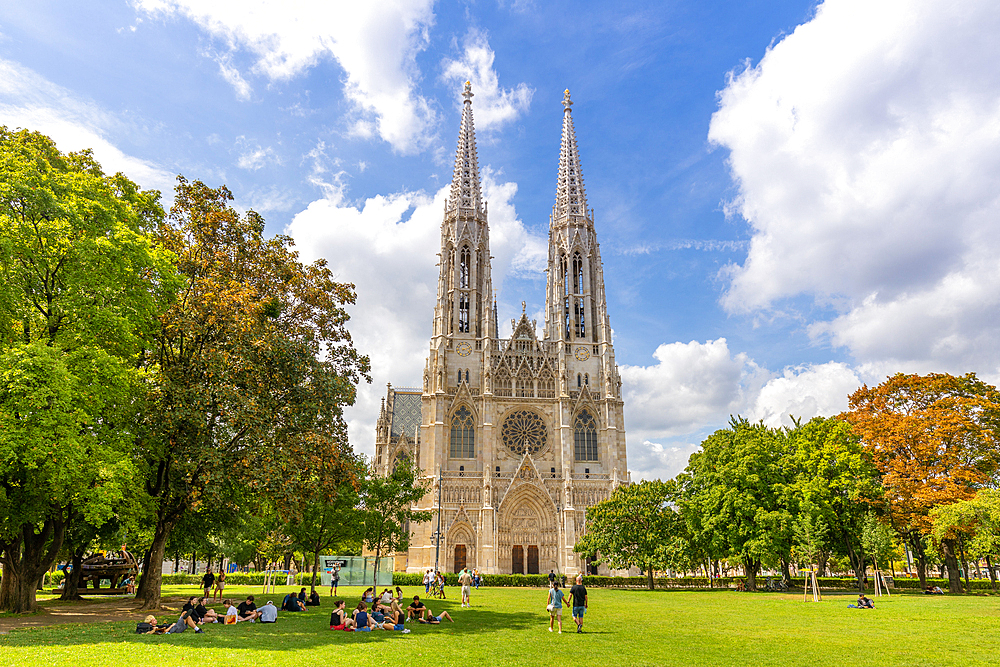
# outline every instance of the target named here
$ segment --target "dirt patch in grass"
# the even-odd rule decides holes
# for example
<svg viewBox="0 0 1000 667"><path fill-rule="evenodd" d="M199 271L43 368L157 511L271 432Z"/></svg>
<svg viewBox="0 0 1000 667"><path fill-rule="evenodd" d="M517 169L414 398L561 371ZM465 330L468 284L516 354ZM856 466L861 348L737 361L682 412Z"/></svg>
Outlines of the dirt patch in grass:
<svg viewBox="0 0 1000 667"><path fill-rule="evenodd" d="M58 599L40 600L36 613L17 615L5 615L0 618L0 634L6 634L15 629L78 623L93 623L130 620L140 621L148 612L137 610L138 604L133 597L116 596L87 599L80 601L62 601ZM186 598L164 598L161 602L161 614L170 615L178 613Z"/></svg>

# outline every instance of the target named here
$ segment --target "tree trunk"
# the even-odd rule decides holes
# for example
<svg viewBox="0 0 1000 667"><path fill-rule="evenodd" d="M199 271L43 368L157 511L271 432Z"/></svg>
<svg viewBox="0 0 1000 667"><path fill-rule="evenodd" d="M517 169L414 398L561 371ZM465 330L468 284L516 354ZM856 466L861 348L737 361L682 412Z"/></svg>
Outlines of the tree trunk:
<svg viewBox="0 0 1000 667"><path fill-rule="evenodd" d="M958 546L961 557L961 563L964 570L966 589L967 592L971 592L972 590L969 580L969 573L968 560L965 553L963 540L959 536Z"/></svg>
<svg viewBox="0 0 1000 667"><path fill-rule="evenodd" d="M961 573L956 552L956 539L946 539L942 541L942 547L945 557L945 565L947 569L949 582L949 593L962 593Z"/></svg>
<svg viewBox="0 0 1000 667"><path fill-rule="evenodd" d="M647 565L647 582L648 590L655 590L655 584L652 565Z"/></svg>
<svg viewBox="0 0 1000 667"><path fill-rule="evenodd" d="M990 556L986 554L985 559L987 565L989 577L991 582L991 587L993 592L997 592L997 585L995 573L994 569L992 565Z"/></svg>
<svg viewBox="0 0 1000 667"><path fill-rule="evenodd" d="M780 560L782 576L783 580L785 584L790 586L791 582L790 566L789 561L786 557L781 557Z"/></svg>
<svg viewBox="0 0 1000 667"><path fill-rule="evenodd" d="M0 560L3 566L3 574L0 580L0 611L19 613L34 611L36 604L36 585L38 581L50 567L62 546L65 535L65 523L61 517L53 517L45 520L41 532L36 532L34 525L26 524L21 527L21 535L14 541L0 543Z"/></svg>
<svg viewBox="0 0 1000 667"><path fill-rule="evenodd" d="M81 600L83 599L79 592L79 584L83 574L82 565L83 556L86 552L89 546L89 542L74 550L71 556L71 564L72 568L70 572L64 579L64 590L59 600Z"/></svg>
<svg viewBox="0 0 1000 667"><path fill-rule="evenodd" d="M319 553L319 548L318 546L314 552L314 556L312 568L311 592L315 592L318 567Z"/></svg>
<svg viewBox="0 0 1000 667"><path fill-rule="evenodd" d="M923 542L919 533L911 532L907 536L910 545L912 558L914 558L921 589L925 589L927 584L926 582L927 576L927 565L926 554Z"/></svg>
<svg viewBox="0 0 1000 667"><path fill-rule="evenodd" d="M160 605L162 580L162 563L164 558L165 546L174 524L169 522L159 521L156 525L152 542L149 551L149 564L143 572L136 593L136 600L141 602L139 610L151 610L158 609Z"/></svg>
<svg viewBox="0 0 1000 667"><path fill-rule="evenodd" d="M760 565L759 561L748 559L744 559L743 564L746 577L746 585L745 587L747 591L756 591L756 577Z"/></svg>

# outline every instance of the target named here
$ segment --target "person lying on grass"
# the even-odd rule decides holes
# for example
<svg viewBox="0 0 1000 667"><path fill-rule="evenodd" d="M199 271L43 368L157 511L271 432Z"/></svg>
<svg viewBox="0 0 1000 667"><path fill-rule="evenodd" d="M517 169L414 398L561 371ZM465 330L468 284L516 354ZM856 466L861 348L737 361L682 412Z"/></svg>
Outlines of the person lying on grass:
<svg viewBox="0 0 1000 667"><path fill-rule="evenodd" d="M355 623L353 619L347 618L345 601L338 599L335 603L335 611L331 614L330 623L330 629L335 630L354 631Z"/></svg>
<svg viewBox="0 0 1000 667"><path fill-rule="evenodd" d="M435 616L429 609L428 614L426 619L418 619L419 623L432 624L440 624L444 618L451 622L455 621L446 611L442 611L440 615Z"/></svg>
<svg viewBox="0 0 1000 667"><path fill-rule="evenodd" d="M188 628L194 629L196 633L203 633L202 629L198 627L194 619L194 612L189 610L190 611L183 611L177 621L166 630L166 634L175 634L184 632Z"/></svg>
<svg viewBox="0 0 1000 667"><path fill-rule="evenodd" d="M871 599L866 597L863 593L859 593L858 600L856 605L848 605L849 608L866 609L875 609L874 603Z"/></svg>
<svg viewBox="0 0 1000 667"><path fill-rule="evenodd" d="M420 620L426 617L428 610L420 599L419 596L415 595L412 602L407 608L408 618L412 618Z"/></svg>
<svg viewBox="0 0 1000 667"><path fill-rule="evenodd" d="M142 623L137 626L137 633L146 634L165 634L172 624L158 625L156 619L153 615L147 615ZM141 632L140 630L146 630Z"/></svg>

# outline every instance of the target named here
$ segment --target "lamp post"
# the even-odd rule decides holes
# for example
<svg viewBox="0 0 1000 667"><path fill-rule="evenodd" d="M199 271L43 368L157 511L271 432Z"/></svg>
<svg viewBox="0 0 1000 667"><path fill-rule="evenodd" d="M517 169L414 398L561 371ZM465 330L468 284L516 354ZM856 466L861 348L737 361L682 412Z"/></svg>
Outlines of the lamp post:
<svg viewBox="0 0 1000 667"><path fill-rule="evenodd" d="M435 534L436 540L435 567L435 573L439 572L440 540L441 542L441 503L442 493L443 475L442 468L439 467L438 511L437 524L437 529Z"/></svg>

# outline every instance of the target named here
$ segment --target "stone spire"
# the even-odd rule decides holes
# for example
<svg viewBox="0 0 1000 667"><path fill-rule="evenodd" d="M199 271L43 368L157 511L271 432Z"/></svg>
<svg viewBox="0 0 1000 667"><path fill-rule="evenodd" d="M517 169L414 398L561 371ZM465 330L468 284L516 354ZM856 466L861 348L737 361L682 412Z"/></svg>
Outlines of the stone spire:
<svg viewBox="0 0 1000 667"><path fill-rule="evenodd" d="M555 208L553 214L555 221L566 217L577 218L588 218L587 204L583 179L572 116L570 93L567 88L562 102L564 110L561 145Z"/></svg>
<svg viewBox="0 0 1000 667"><path fill-rule="evenodd" d="M455 212L471 217L482 213L482 199L479 176L475 131L472 109L472 96L471 83L467 80L463 93L464 101L454 169L452 186L448 202L448 213Z"/></svg>

